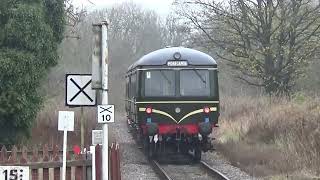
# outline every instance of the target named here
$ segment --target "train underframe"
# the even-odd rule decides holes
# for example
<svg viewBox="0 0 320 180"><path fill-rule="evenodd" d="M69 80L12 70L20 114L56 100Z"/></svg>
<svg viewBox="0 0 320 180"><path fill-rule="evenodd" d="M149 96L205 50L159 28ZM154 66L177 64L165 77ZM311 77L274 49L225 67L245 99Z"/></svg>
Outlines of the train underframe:
<svg viewBox="0 0 320 180"><path fill-rule="evenodd" d="M193 161L197 162L201 160L201 153L213 149L213 146L211 142L211 138L208 136L211 134L213 125L209 123L205 124L201 123L197 124L186 124L182 125L172 124L163 124L149 123L142 125L137 124L129 120L128 121L130 131L134 132L139 143L149 158L153 158L170 155L171 154L179 154L192 155Z"/></svg>

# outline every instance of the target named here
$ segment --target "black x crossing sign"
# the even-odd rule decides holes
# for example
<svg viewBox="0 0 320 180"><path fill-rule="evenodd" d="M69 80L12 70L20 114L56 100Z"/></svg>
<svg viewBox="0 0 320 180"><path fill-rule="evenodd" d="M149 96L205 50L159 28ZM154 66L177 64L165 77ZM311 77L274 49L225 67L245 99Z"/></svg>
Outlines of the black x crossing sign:
<svg viewBox="0 0 320 180"><path fill-rule="evenodd" d="M92 80L90 79L92 78L91 74L66 74L66 97L65 101L67 106L95 106L96 104L96 94L95 90L92 90L91 87Z"/></svg>

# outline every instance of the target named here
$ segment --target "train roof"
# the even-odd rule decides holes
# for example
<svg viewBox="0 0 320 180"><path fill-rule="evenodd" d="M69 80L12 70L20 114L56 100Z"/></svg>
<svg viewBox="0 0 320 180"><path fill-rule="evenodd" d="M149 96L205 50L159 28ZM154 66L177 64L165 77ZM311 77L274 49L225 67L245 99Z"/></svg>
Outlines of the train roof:
<svg viewBox="0 0 320 180"><path fill-rule="evenodd" d="M181 58L178 60L183 60L188 61L189 66L190 65L217 65L216 61L210 56L200 51L188 48L180 47L172 47L168 48L165 48L157 50L145 55L137 61L131 65L128 69L129 70L133 69L138 66L159 66L167 64L167 61L171 60L175 60L174 58L174 54L178 52L179 53L181 54Z"/></svg>

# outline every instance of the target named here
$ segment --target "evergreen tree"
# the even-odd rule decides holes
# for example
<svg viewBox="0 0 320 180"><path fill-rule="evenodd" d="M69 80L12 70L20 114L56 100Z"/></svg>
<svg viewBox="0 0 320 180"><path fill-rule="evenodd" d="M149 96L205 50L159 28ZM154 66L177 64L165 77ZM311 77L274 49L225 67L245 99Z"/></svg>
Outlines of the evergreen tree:
<svg viewBox="0 0 320 180"><path fill-rule="evenodd" d="M49 68L57 64L58 57L57 52L58 44L63 40L64 23L64 0L1 0L0 3L0 144L11 144L17 142L21 136L28 136L34 120L42 102L41 94L38 91L41 81L46 75Z"/></svg>

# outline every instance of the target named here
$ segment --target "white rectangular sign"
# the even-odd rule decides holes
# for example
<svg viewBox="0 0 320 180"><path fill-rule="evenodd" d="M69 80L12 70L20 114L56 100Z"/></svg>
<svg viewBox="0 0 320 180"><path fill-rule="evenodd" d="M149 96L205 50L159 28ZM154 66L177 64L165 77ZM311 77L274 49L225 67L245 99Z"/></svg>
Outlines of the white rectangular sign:
<svg viewBox="0 0 320 180"><path fill-rule="evenodd" d="M0 180L29 180L29 167L27 166L0 166Z"/></svg>
<svg viewBox="0 0 320 180"><path fill-rule="evenodd" d="M188 62L186 61L168 61L167 64L167 66L188 66Z"/></svg>
<svg viewBox="0 0 320 180"><path fill-rule="evenodd" d="M72 111L59 111L58 128L59 131L65 131L63 130L70 131L74 131L74 112Z"/></svg>
<svg viewBox="0 0 320 180"><path fill-rule="evenodd" d="M97 114L98 118L98 123L109 123L114 122L114 105L98 105L97 112L98 110Z"/></svg>
<svg viewBox="0 0 320 180"><path fill-rule="evenodd" d="M94 146L98 144L102 145L103 135L103 131L101 130L92 130L92 145L94 145Z"/></svg>
<svg viewBox="0 0 320 180"><path fill-rule="evenodd" d="M96 104L96 91L91 89L92 80L92 76L89 74L66 74L66 105L69 106L95 106Z"/></svg>

